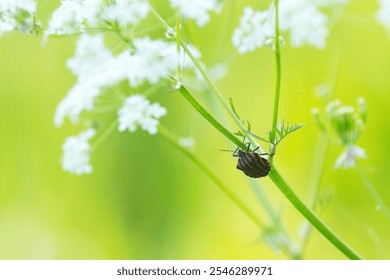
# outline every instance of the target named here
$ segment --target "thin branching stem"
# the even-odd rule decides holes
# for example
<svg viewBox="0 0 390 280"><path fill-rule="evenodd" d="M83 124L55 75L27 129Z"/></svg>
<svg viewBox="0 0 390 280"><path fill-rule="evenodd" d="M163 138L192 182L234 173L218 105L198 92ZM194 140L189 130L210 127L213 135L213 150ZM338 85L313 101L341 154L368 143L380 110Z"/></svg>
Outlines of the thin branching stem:
<svg viewBox="0 0 390 280"><path fill-rule="evenodd" d="M374 186L366 174L363 168L358 163L357 165L357 171L367 190L370 194L379 208L380 211L384 213L388 220L389 218L390 220L390 212L388 208L384 202L381 198Z"/></svg>
<svg viewBox="0 0 390 280"><path fill-rule="evenodd" d="M275 142L277 123L278 119L279 101L280 97L281 79L281 56L279 36L279 5L278 0L275 0L275 50L276 72L276 76L275 93L274 100L273 117L271 129L270 139L273 144ZM273 156L271 156L275 154L275 146L271 144L270 155L270 162L274 161L273 160Z"/></svg>

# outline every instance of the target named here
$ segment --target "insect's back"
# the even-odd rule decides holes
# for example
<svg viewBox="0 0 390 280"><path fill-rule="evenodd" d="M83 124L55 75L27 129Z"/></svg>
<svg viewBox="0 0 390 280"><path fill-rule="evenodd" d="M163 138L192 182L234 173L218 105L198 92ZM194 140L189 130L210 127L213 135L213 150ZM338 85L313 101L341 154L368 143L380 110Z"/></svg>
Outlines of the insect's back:
<svg viewBox="0 0 390 280"><path fill-rule="evenodd" d="M241 170L248 176L254 178L258 178L267 176L271 168L269 163L267 159L261 157L258 153L254 152L245 152L240 150L238 155L239 157L237 165L237 169Z"/></svg>

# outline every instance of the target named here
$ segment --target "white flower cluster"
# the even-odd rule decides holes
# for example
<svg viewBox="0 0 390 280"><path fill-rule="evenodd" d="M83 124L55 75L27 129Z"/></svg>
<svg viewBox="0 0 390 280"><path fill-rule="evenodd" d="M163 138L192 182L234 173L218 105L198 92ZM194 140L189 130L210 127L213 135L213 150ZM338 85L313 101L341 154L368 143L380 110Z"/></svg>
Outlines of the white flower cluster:
<svg viewBox="0 0 390 280"><path fill-rule="evenodd" d="M136 39L133 42L135 47L133 52L125 51L115 57L104 45L104 38L101 36L82 35L77 44L76 53L74 57L68 60L67 65L70 70L78 77L78 81L65 98L60 103L57 108L54 119L56 126L61 126L67 115L73 123L77 123L80 113L85 110L92 110L96 99L105 89L116 85L122 81L127 80L131 87L136 87L146 82L153 84L159 82L161 78L168 77L170 72L174 71L177 65L177 57L174 44L158 40L152 40L147 37Z"/></svg>
<svg viewBox="0 0 390 280"><path fill-rule="evenodd" d="M0 0L0 35L4 34L3 33L15 30L26 31L31 29L33 22L33 15L36 11L36 4L35 0Z"/></svg>
<svg viewBox="0 0 390 280"><path fill-rule="evenodd" d="M232 41L233 44L237 49L239 53L245 53L254 50L263 46L268 38L270 38L274 33L274 31L270 21L270 17L268 11L260 12L255 12L253 8L249 7L244 8L243 15L240 20L240 24L239 28L235 29L233 34Z"/></svg>
<svg viewBox="0 0 390 280"><path fill-rule="evenodd" d="M95 135L96 131L92 128L82 132L76 136L71 136L67 138L62 147L63 151L62 165L64 170L77 175L87 174L92 172L92 167L90 164L90 155L91 149L90 145L88 141Z"/></svg>
<svg viewBox="0 0 390 280"><path fill-rule="evenodd" d="M125 104L118 112L119 120L119 131L123 131L127 130L131 132L135 132L138 126L152 135L157 134L157 126L159 123L158 119L163 116L167 113L166 109L157 103L150 104L150 102L142 95L135 94L131 96L126 99Z"/></svg>
<svg viewBox="0 0 390 280"><path fill-rule="evenodd" d="M379 0L379 4L380 8L377 14L378 21L382 24L383 24L388 31L390 35L390 0Z"/></svg>
<svg viewBox="0 0 390 280"><path fill-rule="evenodd" d="M53 34L60 35L69 34L82 31L87 27L96 27L99 21L97 20L107 21L124 26L137 23L140 20L146 17L150 9L146 1L142 0L122 0L110 1L108 5L105 0L62 0L59 8L53 13L49 23L49 28L46 30L45 35L49 35Z"/></svg>
<svg viewBox="0 0 390 280"><path fill-rule="evenodd" d="M201 27L206 25L209 22L210 18L209 12L219 13L222 9L222 5L220 0L170 0L171 5L173 8L178 9L180 13L183 17L195 20L197 25Z"/></svg>
<svg viewBox="0 0 390 280"><path fill-rule="evenodd" d="M347 0L336 0L328 1L318 0L314 1L308 0L281 0L279 4L279 27L281 32L290 33L291 42L291 46L296 47L300 47L306 45L313 46L319 48L325 47L327 37L329 32L327 24L329 19L319 8L323 8L342 5L347 3ZM271 9L261 12L255 11L250 7L245 7L239 26L233 31L232 42L234 47L241 53L252 51L266 44L268 40L275 37L274 29L275 23L275 9L272 5Z"/></svg>

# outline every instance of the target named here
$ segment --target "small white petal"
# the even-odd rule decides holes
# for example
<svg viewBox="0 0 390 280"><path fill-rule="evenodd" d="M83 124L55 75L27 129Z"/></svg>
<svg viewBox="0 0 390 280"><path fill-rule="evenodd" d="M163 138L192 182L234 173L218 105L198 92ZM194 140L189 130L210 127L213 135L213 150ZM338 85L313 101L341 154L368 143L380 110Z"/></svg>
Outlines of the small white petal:
<svg viewBox="0 0 390 280"><path fill-rule="evenodd" d="M337 168L343 168L345 169L353 167L356 165L356 160L359 158L363 159L367 157L366 156L364 149L354 145L350 146L348 146L344 151L338 158L336 161L335 166Z"/></svg>

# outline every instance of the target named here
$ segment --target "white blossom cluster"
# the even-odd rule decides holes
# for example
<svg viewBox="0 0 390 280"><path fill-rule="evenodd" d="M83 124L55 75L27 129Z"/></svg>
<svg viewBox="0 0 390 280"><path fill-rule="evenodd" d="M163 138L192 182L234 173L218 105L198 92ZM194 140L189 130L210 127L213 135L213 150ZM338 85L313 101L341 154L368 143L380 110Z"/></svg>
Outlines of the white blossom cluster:
<svg viewBox="0 0 390 280"><path fill-rule="evenodd" d="M206 25L210 21L210 17L209 12L219 13L222 9L222 5L221 0L170 0L171 6L176 9L178 9L181 15L186 18L195 20L197 25L201 27Z"/></svg>
<svg viewBox="0 0 390 280"><path fill-rule="evenodd" d="M33 22L33 16L36 11L36 4L35 0L0 0L0 37L3 33L18 30L23 32L31 30Z"/></svg>
<svg viewBox="0 0 390 280"><path fill-rule="evenodd" d="M127 50L117 55L113 55L104 45L104 38L99 35L93 36L85 34L81 36L77 44L76 52L74 57L68 60L67 65L70 70L78 77L78 81L65 98L61 101L56 110L54 119L56 126L62 126L65 117L69 117L73 123L77 123L80 115L85 110L92 110L96 99L106 88L113 87L126 79L131 87L136 87L146 82L153 84L159 82L161 78L168 77L169 73L173 71L177 65L177 57L174 44L159 40L153 40L147 37L134 40L134 51Z"/></svg>
<svg viewBox="0 0 390 280"><path fill-rule="evenodd" d="M90 159L91 147L88 141L95 135L96 131L92 128L82 132L76 136L71 136L66 139L62 147L63 151L62 165L64 170L77 175L87 174L92 172L92 167L90 164Z"/></svg>
<svg viewBox="0 0 390 280"><path fill-rule="evenodd" d="M79 123L80 115L85 111L94 110L97 99L107 90L125 82L132 88L136 88L145 84L156 84L176 71L179 63L188 68L195 68L189 58L185 64L184 53L178 55L175 43L152 39L150 37L132 38L130 47L119 53L113 53L110 49L106 48L103 35L88 35L89 30L106 26L117 26L124 29L133 26L148 16L151 8L146 0L61 0L60 6L53 13L49 21L48 27L44 33L45 37L52 35L82 34L77 42L74 56L67 61L67 66L77 78L77 82L58 106L55 113L54 120L56 126L62 126L66 117L73 123ZM156 134L160 118L168 111L157 103L152 104L143 96L139 94L134 94L127 98L118 113L119 130L133 132L140 128L151 134ZM69 137L64 144L63 166L66 171L78 174L89 173L92 169L86 157L89 145L88 140L93 136L91 130L77 136ZM221 9L221 0L170 0L171 7L177 10L185 18L195 20L197 25L203 26L209 22L211 12L218 13ZM191 52L199 59L200 53L191 47ZM81 152L80 157L76 157L77 151Z"/></svg>
<svg viewBox="0 0 390 280"><path fill-rule="evenodd" d="M49 27L45 32L46 35L54 34L59 35L69 34L85 30L88 27L97 27L99 20L104 21L108 21L113 23L117 23L122 26L125 26L129 24L134 24L146 17L150 9L146 1L142 0L121 0L111 1L106 4L107 1L101 0L62 0L59 8L55 10L49 22Z"/></svg>
<svg viewBox="0 0 390 280"><path fill-rule="evenodd" d="M138 126L139 126L150 134L153 135L157 133L157 126L159 123L158 119L163 116L167 113L166 109L157 103L152 104L142 95L135 94L131 96L126 99L125 104L118 112L119 120L119 130L123 131L127 130L131 132L135 132Z"/></svg>
<svg viewBox="0 0 390 280"><path fill-rule="evenodd" d="M377 17L379 22L384 25L384 26L388 31L390 35L390 0L378 0L379 2L380 9L379 10L377 13Z"/></svg>
<svg viewBox="0 0 390 280"><path fill-rule="evenodd" d="M300 47L306 45L313 46L319 48L325 47L327 37L329 32L328 27L328 19L325 13L320 9L335 6L345 5L348 0L334 0L330 1L318 0L314 1L308 0L281 0L279 3L279 28L282 33L289 33L291 46L296 47ZM267 11L256 11L249 7L244 8L243 14L238 27L234 30L232 40L233 46L237 49L239 53L244 53L252 51L265 45L271 39L275 38L275 33L274 29L275 23L275 7L271 6Z"/></svg>

